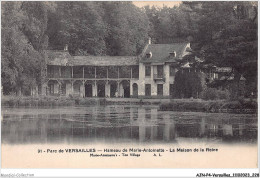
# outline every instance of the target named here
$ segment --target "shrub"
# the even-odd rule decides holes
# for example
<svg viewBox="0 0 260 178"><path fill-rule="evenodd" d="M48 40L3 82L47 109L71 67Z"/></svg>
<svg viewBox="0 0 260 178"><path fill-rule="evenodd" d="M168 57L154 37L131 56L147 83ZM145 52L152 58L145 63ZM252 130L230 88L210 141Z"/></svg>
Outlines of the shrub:
<svg viewBox="0 0 260 178"><path fill-rule="evenodd" d="M207 88L207 89L203 91L201 95L202 99L207 100L214 100L219 99L226 100L230 99L230 92L227 90L220 90L213 88Z"/></svg>

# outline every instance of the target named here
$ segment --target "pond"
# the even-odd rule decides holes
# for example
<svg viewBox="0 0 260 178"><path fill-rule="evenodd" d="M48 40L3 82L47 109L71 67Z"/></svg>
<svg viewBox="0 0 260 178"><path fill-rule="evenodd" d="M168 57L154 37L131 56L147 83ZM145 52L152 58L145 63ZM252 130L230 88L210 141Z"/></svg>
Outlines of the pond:
<svg viewBox="0 0 260 178"><path fill-rule="evenodd" d="M52 144L62 143L69 144L110 143L128 143L156 144L190 142L220 143L223 144L238 143L255 144L257 141L257 114L240 114L218 113L186 112L158 111L158 106L122 105L109 105L107 106L69 107L47 108L2 108L2 132L2 143L7 144L41 144L45 143Z"/></svg>

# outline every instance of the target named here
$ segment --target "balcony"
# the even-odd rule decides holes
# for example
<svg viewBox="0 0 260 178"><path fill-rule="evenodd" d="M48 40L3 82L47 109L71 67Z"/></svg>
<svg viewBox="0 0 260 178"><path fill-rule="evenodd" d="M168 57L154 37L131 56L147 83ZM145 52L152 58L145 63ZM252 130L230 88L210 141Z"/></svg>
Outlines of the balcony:
<svg viewBox="0 0 260 178"><path fill-rule="evenodd" d="M157 81L161 81L165 82L165 78L164 74L154 74L153 77L154 80Z"/></svg>

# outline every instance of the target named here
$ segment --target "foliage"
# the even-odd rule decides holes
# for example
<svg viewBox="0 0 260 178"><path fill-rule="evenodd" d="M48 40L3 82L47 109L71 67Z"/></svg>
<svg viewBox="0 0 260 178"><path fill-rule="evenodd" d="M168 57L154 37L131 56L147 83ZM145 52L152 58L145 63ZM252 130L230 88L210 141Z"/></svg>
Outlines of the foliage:
<svg viewBox="0 0 260 178"><path fill-rule="evenodd" d="M234 75L234 81L237 83L234 86L235 91L231 94L233 98L238 98L239 81L242 74L247 80L256 81L257 73L257 19L257 4L253 2L227 2L187 2L183 3L192 11L197 15L192 16L194 21L198 24L198 28L193 35L193 49L195 54L206 61L206 63L210 63L219 66L223 66L232 67Z"/></svg>
<svg viewBox="0 0 260 178"><path fill-rule="evenodd" d="M47 49L63 50L64 45L69 45L69 52L73 55L139 55L151 36L153 43L191 42L194 56L201 58L207 63L219 66L232 67L235 81L234 89L238 89L238 83L241 75L245 76L248 93L257 93L257 2L251 2L228 1L222 2L190 2L186 1L177 6L170 8L165 6L161 8L148 6L141 8L134 6L132 2L36 2L28 1L20 2L16 1L10 2L2 2L1 13L2 21L1 72L3 90L4 94L17 93L30 94L30 90L41 83L44 78L45 63L43 51ZM193 82L198 78L201 83L201 76L196 75L190 77L186 74L182 76L178 73L176 80L176 97L197 97L197 93L202 91L204 84ZM238 97L238 91L234 90L232 97ZM185 91L181 92L182 86Z"/></svg>
<svg viewBox="0 0 260 178"><path fill-rule="evenodd" d="M141 52L148 38L147 34L148 28L148 20L145 13L144 13L130 2L56 2L57 6L55 13L49 13L48 33L50 37L50 47L62 49L68 43L70 53L77 55L135 55Z"/></svg>
<svg viewBox="0 0 260 178"><path fill-rule="evenodd" d="M44 58L40 51L45 48L44 44L46 43L46 37L44 33L46 26L46 20L43 16L44 16L45 11L39 11L45 9L45 5L42 3L37 3L29 4L26 2L2 2L2 31L1 38L2 36L1 44L2 42L1 53L2 57L1 64L1 71L2 83L4 94L10 94L10 92L15 92L19 94L22 92L24 94L30 94L30 89L40 83L41 79L41 70L44 63ZM30 10L35 8L39 10L34 13Z"/></svg>
<svg viewBox="0 0 260 178"><path fill-rule="evenodd" d="M176 98L191 98L189 97L197 98L201 95L200 94L206 86L205 79L206 77L204 73L200 72L191 71L183 70L182 69L177 72L176 72L174 85L173 90L175 99Z"/></svg>
<svg viewBox="0 0 260 178"><path fill-rule="evenodd" d="M208 88L204 90L201 94L201 98L207 100L226 99L224 100L230 99L230 92L227 90L220 90L213 88Z"/></svg>
<svg viewBox="0 0 260 178"><path fill-rule="evenodd" d="M159 109L162 111L180 111L201 112L221 112L242 113L256 113L257 111L257 102L253 101L249 101L243 100L243 102L237 101L217 100L212 101L196 100L187 100L189 101L184 100L180 100L176 99L178 100L172 100L171 102L167 103L161 103Z"/></svg>

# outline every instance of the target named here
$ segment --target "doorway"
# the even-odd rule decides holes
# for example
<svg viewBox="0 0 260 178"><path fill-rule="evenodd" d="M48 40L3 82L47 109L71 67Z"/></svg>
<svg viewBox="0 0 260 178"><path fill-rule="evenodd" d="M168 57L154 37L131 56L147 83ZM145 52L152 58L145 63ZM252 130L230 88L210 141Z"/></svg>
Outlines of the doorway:
<svg viewBox="0 0 260 178"><path fill-rule="evenodd" d="M157 95L159 96L163 96L163 84L157 84Z"/></svg>
<svg viewBox="0 0 260 178"><path fill-rule="evenodd" d="M117 86L117 82L112 82L110 85L110 97L116 97Z"/></svg>
<svg viewBox="0 0 260 178"><path fill-rule="evenodd" d="M105 97L105 84L98 84L97 87L98 95L96 96L101 97Z"/></svg>
<svg viewBox="0 0 260 178"><path fill-rule="evenodd" d="M124 98L130 98L130 81L125 80L121 82L123 87L123 91L124 89L123 94Z"/></svg>
<svg viewBox="0 0 260 178"><path fill-rule="evenodd" d="M128 85L129 86L125 86L124 89L124 98L130 98L130 86Z"/></svg>
<svg viewBox="0 0 260 178"><path fill-rule="evenodd" d="M92 97L93 96L92 91L92 84L86 84L85 87L85 97Z"/></svg>
<svg viewBox="0 0 260 178"><path fill-rule="evenodd" d="M133 97L136 97L137 99L138 95L138 86L135 82L133 85Z"/></svg>

